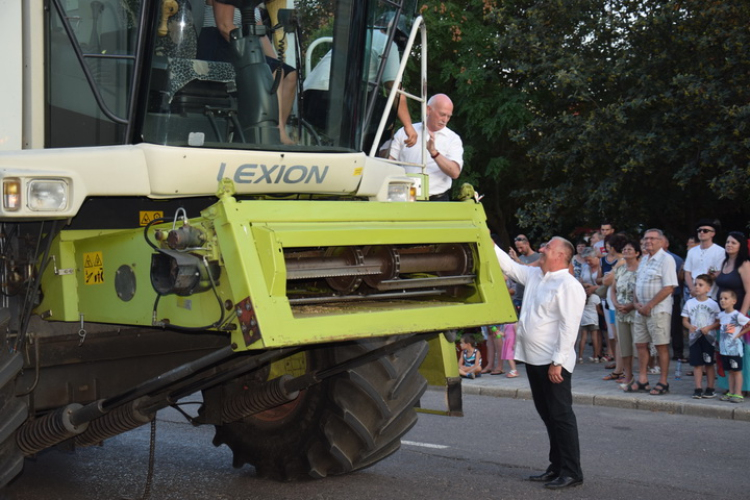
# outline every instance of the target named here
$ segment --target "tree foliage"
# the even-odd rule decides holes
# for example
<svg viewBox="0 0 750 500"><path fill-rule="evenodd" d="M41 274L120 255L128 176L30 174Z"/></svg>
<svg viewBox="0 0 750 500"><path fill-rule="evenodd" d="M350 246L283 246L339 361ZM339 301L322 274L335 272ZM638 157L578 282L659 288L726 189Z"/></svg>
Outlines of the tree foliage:
<svg viewBox="0 0 750 500"><path fill-rule="evenodd" d="M543 236L568 231L587 223L596 225L605 217L624 227L656 225L684 237L698 217L717 216L734 229L745 227L750 216L750 133L750 3L745 0L706 1L688 0L471 0L462 2L428 1L423 8L430 35L431 92L447 92L457 104L453 127L461 133L469 153L465 175L493 200L488 206L498 222L509 222L509 214L514 212L518 228Z"/></svg>
<svg viewBox="0 0 750 500"><path fill-rule="evenodd" d="M511 193L522 183L523 170L516 167L526 162L523 149L511 141L510 132L524 126L532 117L522 90L506 84L503 63L498 57L496 44L498 31L496 23L490 15L495 2L470 0L455 2L429 2L420 9L428 27L428 94L444 93L450 96L456 105L450 126L462 136L465 149L465 165L460 179L454 186L470 181L485 196L483 200L492 229L504 236L505 228L511 225L515 206Z"/></svg>
<svg viewBox="0 0 750 500"><path fill-rule="evenodd" d="M314 40L323 34L328 34L332 28L330 25L333 18L333 7L335 2L332 0L295 0L295 5L300 21L300 36L303 41L302 45L306 46L309 42Z"/></svg>

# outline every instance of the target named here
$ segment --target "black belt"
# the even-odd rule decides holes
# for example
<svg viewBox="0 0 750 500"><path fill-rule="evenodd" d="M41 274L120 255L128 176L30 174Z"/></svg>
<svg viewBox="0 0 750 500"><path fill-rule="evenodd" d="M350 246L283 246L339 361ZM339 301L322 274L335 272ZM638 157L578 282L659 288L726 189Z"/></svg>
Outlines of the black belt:
<svg viewBox="0 0 750 500"><path fill-rule="evenodd" d="M430 201L450 201L450 196L448 191L438 194L434 195L430 195L429 198Z"/></svg>

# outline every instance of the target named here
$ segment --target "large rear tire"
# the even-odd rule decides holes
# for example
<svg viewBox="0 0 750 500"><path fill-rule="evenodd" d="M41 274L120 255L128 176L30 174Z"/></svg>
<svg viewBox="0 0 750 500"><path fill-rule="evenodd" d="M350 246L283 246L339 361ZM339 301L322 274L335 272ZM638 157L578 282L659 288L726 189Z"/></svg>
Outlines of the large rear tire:
<svg viewBox="0 0 750 500"><path fill-rule="evenodd" d="M428 386L418 369L427 353L427 342L419 341L391 354L341 373L303 391L296 400L281 407L229 424L216 426L215 445L227 444L234 453L233 466L240 467L246 463L253 465L259 476L288 480L306 476L318 478L352 472L370 466L392 454L400 447L400 438L415 425L417 417L414 407ZM305 352L305 371L331 367L382 346L387 343L381 339L356 342L314 349Z"/></svg>
<svg viewBox="0 0 750 500"><path fill-rule="evenodd" d="M2 308L0 312L0 490L21 472L24 462L24 456L16 443L16 431L24 422L28 415L28 407L26 401L15 396L15 387L16 377L23 367L23 359L19 352L11 353L6 341L9 318L9 310Z"/></svg>

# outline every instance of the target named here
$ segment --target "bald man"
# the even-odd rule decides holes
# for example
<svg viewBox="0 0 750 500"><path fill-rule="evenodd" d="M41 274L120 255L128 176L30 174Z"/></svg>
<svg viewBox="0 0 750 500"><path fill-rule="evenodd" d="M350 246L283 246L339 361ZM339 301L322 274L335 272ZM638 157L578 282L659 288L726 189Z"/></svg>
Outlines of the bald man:
<svg viewBox="0 0 750 500"><path fill-rule="evenodd" d="M463 164L463 145L459 135L447 127L453 113L453 104L450 98L444 94L437 94L428 99L425 124L419 123L413 125L418 135L417 146L411 147L406 145L407 136L405 130L401 129L395 134L390 151L390 159L408 163L421 164L423 157L421 148L423 132L425 129L427 134L424 138L426 166L426 172L429 176L429 197L431 201L449 201L452 181L459 177ZM405 166L407 173L421 173L420 167L412 166Z"/></svg>

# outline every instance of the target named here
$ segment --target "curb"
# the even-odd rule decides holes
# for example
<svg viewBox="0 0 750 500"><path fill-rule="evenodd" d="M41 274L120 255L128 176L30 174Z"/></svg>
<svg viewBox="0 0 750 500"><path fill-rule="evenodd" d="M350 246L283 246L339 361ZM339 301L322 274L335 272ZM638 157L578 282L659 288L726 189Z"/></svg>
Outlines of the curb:
<svg viewBox="0 0 750 500"><path fill-rule="evenodd" d="M578 405L588 405L669 413L708 418L712 418L750 422L750 408L718 405L693 404L689 402L669 401L661 400L657 397L645 398L617 396L577 392L573 390L573 404ZM505 398L531 400L531 392L529 388L495 387L461 384L463 394Z"/></svg>

